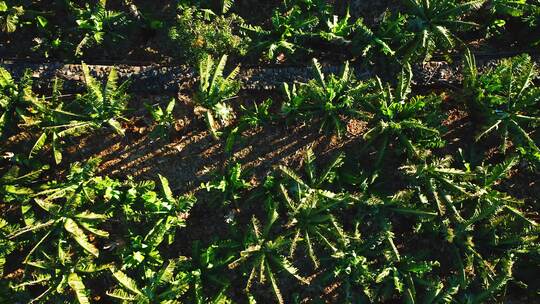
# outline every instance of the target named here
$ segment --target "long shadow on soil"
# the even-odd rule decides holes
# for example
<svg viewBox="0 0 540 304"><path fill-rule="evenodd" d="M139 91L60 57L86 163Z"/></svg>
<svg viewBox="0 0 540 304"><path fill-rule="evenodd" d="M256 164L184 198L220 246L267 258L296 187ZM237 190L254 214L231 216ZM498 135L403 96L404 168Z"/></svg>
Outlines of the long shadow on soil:
<svg viewBox="0 0 540 304"><path fill-rule="evenodd" d="M152 139L149 135L151 128L137 127L140 123L135 121L135 125L128 128L125 136L99 133L82 139L78 145L68 150L67 160L82 160L98 156L102 161L98 173L115 177L124 177L130 175L139 180L156 180L158 173L169 179L171 186L176 193L187 193L195 191L201 183L207 181L217 172L221 172L232 162L239 162L252 178L252 182L256 184L261 181L276 164L283 164L296 167L300 164L307 147L313 147L315 151L323 153L333 144L330 139L311 126L301 125L288 126L276 125L246 133L239 140L231 154L225 153L224 148L225 139L215 140L206 129L205 124L195 119L184 124L182 128L172 134L170 141Z"/></svg>

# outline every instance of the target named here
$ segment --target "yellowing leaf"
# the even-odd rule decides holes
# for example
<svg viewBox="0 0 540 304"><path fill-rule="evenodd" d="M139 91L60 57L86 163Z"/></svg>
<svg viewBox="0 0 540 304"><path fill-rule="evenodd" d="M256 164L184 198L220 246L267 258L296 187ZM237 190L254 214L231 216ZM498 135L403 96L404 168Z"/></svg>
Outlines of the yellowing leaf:
<svg viewBox="0 0 540 304"><path fill-rule="evenodd" d="M120 123L116 120L112 118L107 121L110 126L119 134L123 136L125 134L123 129Z"/></svg>
<svg viewBox="0 0 540 304"><path fill-rule="evenodd" d="M169 185L167 178L166 178L160 174L158 174L159 180L160 178L161 187L165 196L166 199L171 202L174 202L175 200Z"/></svg>
<svg viewBox="0 0 540 304"><path fill-rule="evenodd" d="M124 287L130 291L138 295L142 295L143 294L138 288L135 281L129 277L121 271L117 270L118 271L111 270L113 277Z"/></svg>
<svg viewBox="0 0 540 304"><path fill-rule="evenodd" d="M44 146L47 139L47 135L44 131L35 143L31 150L29 154L29 158L32 158L38 151L42 150Z"/></svg>
<svg viewBox="0 0 540 304"><path fill-rule="evenodd" d="M58 137L56 132L54 132L52 138L52 148L54 157L56 164L60 164L62 160L62 154L58 144Z"/></svg>
<svg viewBox="0 0 540 304"><path fill-rule="evenodd" d="M75 221L69 218L67 219L66 219L64 223L64 227L71 235L75 240L82 247L87 251L96 257L100 256L99 255L99 250L92 244L88 241L87 237L84 232L78 225Z"/></svg>
<svg viewBox="0 0 540 304"><path fill-rule="evenodd" d="M80 277L75 273L71 273L68 277L68 284L75 292L77 299L80 304L90 304L90 302L87 296L86 291L85 285L83 283Z"/></svg>

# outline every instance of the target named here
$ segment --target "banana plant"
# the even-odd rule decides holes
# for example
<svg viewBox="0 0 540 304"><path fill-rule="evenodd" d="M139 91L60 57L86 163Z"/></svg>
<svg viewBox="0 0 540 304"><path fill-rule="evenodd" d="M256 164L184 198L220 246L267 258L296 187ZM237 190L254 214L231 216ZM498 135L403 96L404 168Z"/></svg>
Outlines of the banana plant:
<svg viewBox="0 0 540 304"><path fill-rule="evenodd" d="M441 146L443 142L438 129L428 124L427 119L430 113L430 109L436 108L440 101L440 97L432 95L410 97L412 73L409 65L401 72L396 89L392 90L389 84L385 87L378 78L378 94L373 98L363 99L363 108L371 114L370 129L362 136L366 142L363 151L377 143L378 155L374 167L378 170L391 145L395 145L393 150L398 154L405 152L410 159L421 158L423 153L420 146L434 147Z"/></svg>
<svg viewBox="0 0 540 304"><path fill-rule="evenodd" d="M322 247L334 253L347 244L347 238L343 229L334 215L337 209L344 205L344 197L327 190L317 188L313 188L305 182L295 173L287 167L280 166L279 170L289 181L280 183L279 186L287 212L288 222L284 225L292 239L290 246L290 258L294 257L299 242L303 243L312 262L315 268L319 268L320 262L316 252L318 247ZM307 162L306 166L311 182L310 184L316 186L325 181L334 168L339 165L342 157L338 157L320 177L315 178L315 174L313 164L313 157L308 157L313 154L308 152Z"/></svg>
<svg viewBox="0 0 540 304"><path fill-rule="evenodd" d="M484 130L476 136L476 142L492 134L496 134L501 140L500 150L505 154L511 142L519 148L527 150L536 160L540 162L540 149L531 133L535 132L535 128L540 122L539 112L540 100L540 88L536 87L533 82L539 75L538 69L528 54L504 60L495 68L479 74L473 55L468 51L465 60L465 92L470 101L472 107L481 113L474 113L482 117Z"/></svg>
<svg viewBox="0 0 540 304"><path fill-rule="evenodd" d="M443 51L454 48L457 41L462 43L461 39L457 36L458 32L478 27L476 23L463 20L465 16L472 14L481 7L485 0L474 0L466 2L450 0L437 1L423 0L404 0L404 2L409 8L405 33L407 42L397 50L404 59L418 58L424 61L429 59L434 50Z"/></svg>
<svg viewBox="0 0 540 304"><path fill-rule="evenodd" d="M120 185L110 202L111 206L110 212L123 224L113 240L104 247L119 255L123 261L120 270L129 269L142 269L156 267L163 263L162 251L159 246L164 243L170 245L174 242L176 233L180 228L184 227L190 210L196 201L192 196L174 196L166 178L159 175L158 190L154 181L146 181L137 183L131 180Z"/></svg>
<svg viewBox="0 0 540 304"><path fill-rule="evenodd" d="M237 126L236 126L230 130L226 140L225 151L230 152L234 145L237 138L242 132L251 128L261 127L268 124L274 120L275 115L269 110L273 103L272 99L268 98L259 104L254 102L252 108L247 108L242 105L240 107L242 112L239 116L239 120Z"/></svg>
<svg viewBox="0 0 540 304"><path fill-rule="evenodd" d="M121 270L113 268L110 269L111 274L119 286L106 294L110 297L128 304L130 302L141 303L160 303L177 302L185 293L189 287L188 283L185 279L185 274L178 271L179 260L174 259L165 262L161 268L156 271L148 271L143 275L144 280L142 288L138 286L137 281Z"/></svg>
<svg viewBox="0 0 540 304"><path fill-rule="evenodd" d="M57 301L61 299L71 302L75 300L81 304L89 304L91 296L89 285L89 281L85 286L85 281L96 278L102 272L111 266L107 264L97 265L93 259L89 257L79 257L74 254L65 240L59 239L57 246L57 255L48 255L42 251L41 258L26 261L27 271L21 283L13 284L13 290L26 290L38 286L42 286L46 288L45 290L33 298L30 302L35 303L53 301Z"/></svg>
<svg viewBox="0 0 540 304"><path fill-rule="evenodd" d="M225 174L211 181L201 184L201 188L206 190L208 192L212 192L216 193L216 199L219 206L226 206L232 203L238 208L239 207L237 203L240 198L243 191L245 191L251 187L250 183L245 178L245 173L243 172L240 164L238 163L228 168Z"/></svg>
<svg viewBox="0 0 540 304"><path fill-rule="evenodd" d="M76 47L75 52L75 56L82 56L84 53L84 49L93 46L102 44L106 38L114 42L126 38L119 33L121 28L127 25L130 21L125 13L107 9L107 0L100 0L92 6L85 2L85 8L79 8L73 3L69 3L71 9L77 17L76 22L78 30L83 34L83 37Z"/></svg>
<svg viewBox="0 0 540 304"><path fill-rule="evenodd" d="M33 185L42 174L50 168L46 165L27 170L21 166L23 164L17 164L12 166L11 166L4 172L0 178L0 203L24 202L30 199L35 193Z"/></svg>
<svg viewBox="0 0 540 304"><path fill-rule="evenodd" d="M283 271L303 283L308 283L306 279L299 275L298 271L288 259L281 254L290 241L282 236L272 239L271 234L272 227L278 218L278 214L274 207L269 211L268 220L261 230L260 222L252 216L250 229L243 242L244 248L240 253L240 257L228 264L229 269L234 269L241 267L249 273L245 289L248 294L258 276L258 282L262 284L269 280L269 282L277 302L281 304L285 303L276 275L278 271Z"/></svg>
<svg viewBox="0 0 540 304"><path fill-rule="evenodd" d="M310 37L315 36L315 30L321 21L316 16L308 14L298 6L293 6L285 12L280 12L278 9L274 10L271 20L272 29L263 29L262 27L249 25L244 27L253 37L254 43L251 49L263 51L269 60L275 59L282 54L293 55L299 50L306 50L303 46L303 41Z"/></svg>
<svg viewBox="0 0 540 304"><path fill-rule="evenodd" d="M60 99L59 84L55 81L53 93L47 102L36 105L36 113L31 121L27 123L27 126L40 129L41 134L30 151L29 155L30 159L46 147L49 141L55 161L58 165L62 160L62 139L71 136L78 136L103 127L107 125L119 134L124 136L124 131L119 121L126 109L129 96L126 92L129 85L127 80L118 86L118 76L114 67L110 72L104 85L91 76L88 66L83 63L82 68L87 92L76 97L75 102L67 104Z"/></svg>
<svg viewBox="0 0 540 304"><path fill-rule="evenodd" d="M212 57L209 55L199 62L199 86L194 98L195 103L205 108L205 112L206 122L213 137L217 139L221 135L220 126L229 124L234 115L233 109L226 102L235 97L240 88L240 82L235 79L240 71L239 66L235 67L227 76L223 75L227 60L227 55L222 56L216 66ZM216 117L220 121L215 121Z"/></svg>
<svg viewBox="0 0 540 304"><path fill-rule="evenodd" d="M286 84L283 85L287 96L286 102L282 105L282 111L284 115L295 118L297 117L305 121L309 120L320 119L320 130L327 128L335 132L341 138L345 128L343 117L348 117L365 118L365 115L355 107L355 98L363 94L367 94L372 84L368 82L357 82L354 78L354 74L349 67L349 62L345 63L342 74L338 76L332 74L328 78L323 74L321 64L314 58L312 64L315 74L315 79L308 82L297 87L294 84L291 88Z"/></svg>
<svg viewBox="0 0 540 304"><path fill-rule="evenodd" d="M8 130L12 129L20 123L25 123L32 117L32 108L39 104L39 100L32 90L32 83L30 71L26 71L19 81L15 81L9 72L1 66L0 69L0 138L3 138Z"/></svg>
<svg viewBox="0 0 540 304"><path fill-rule="evenodd" d="M396 20L392 20L385 15L378 29L372 29L365 25L361 19L357 20L353 36L351 42L353 54L358 54L367 59L368 63L375 55L383 54L390 57L395 56L396 52L390 45L390 39L388 39L388 32L393 28L392 23L398 24Z"/></svg>
<svg viewBox="0 0 540 304"><path fill-rule="evenodd" d="M225 241L213 244L203 249L199 241L195 241L192 247L192 253L191 257L180 257L178 267L181 272L182 278L189 286L184 298L189 302L198 304L209 303L228 303L228 299L225 293L230 286L231 282L224 275L227 269L227 265L235 258L233 254L227 251L231 246L230 242ZM209 295L209 289L213 290L217 290L217 293Z"/></svg>
<svg viewBox="0 0 540 304"><path fill-rule="evenodd" d="M375 279L375 272L372 268L372 262L351 244L348 244L348 246L332 254L332 262L331 267L332 271L327 273L324 277L323 282L328 283L336 281L341 283L340 290L340 300L347 304L362 302L374 302L374 292L371 286Z"/></svg>
<svg viewBox="0 0 540 304"><path fill-rule="evenodd" d="M46 188L34 194L32 201L21 205L25 226L10 234L8 239L16 239L30 234L31 240L37 240L29 251L24 260L28 261L35 252L51 243L56 243L60 240L72 240L89 255L98 257L100 253L99 248L90 240L96 237L108 238L109 232L97 228L108 219L108 215L104 213L99 213L99 205L90 203L95 199L96 191L96 183L93 177L93 173L99 160L94 159L82 166L77 163L73 164L65 182L57 182L46 186Z"/></svg>
<svg viewBox="0 0 540 304"><path fill-rule="evenodd" d="M511 254L528 254L534 245L534 240L538 238L535 234L538 224L519 209L522 202L496 189L497 184L507 176L510 171L517 163L517 158L513 158L494 166L481 166L473 171L453 168L451 157L424 163L404 166L405 172L414 178L413 186L417 188L418 196L414 208L431 210L438 215L429 222L420 224L424 237L442 237L440 244L441 248L450 255L457 273L454 286L455 292L461 296L474 291L469 288L474 280L481 280L492 293L500 289L508 279L504 274L498 274L493 267L500 261L501 256L490 253L502 250ZM472 270L477 274L472 279L465 273ZM507 278L499 284L497 277ZM520 231L518 237L515 231ZM434 220L439 224L433 225Z"/></svg>
<svg viewBox="0 0 540 304"><path fill-rule="evenodd" d="M60 92L61 82L55 79L53 85L53 92L50 98L41 98L39 102L35 103L34 113L31 118L23 125L26 127L38 129L41 131L41 135L37 139L29 153L29 159L32 159L39 151L44 149L49 141L53 154L54 159L57 165L62 161L62 149L61 138L69 135L74 136L82 134L86 128L78 128L80 119L85 119L85 116L67 111L63 109L66 105L60 97Z"/></svg>
<svg viewBox="0 0 540 304"><path fill-rule="evenodd" d="M173 128L176 121L173 111L176 103L176 101L173 97L168 103L164 109L159 105L153 105L144 104L151 115L153 120L157 124L150 134L151 138L163 138L168 139L170 133Z"/></svg>
<svg viewBox="0 0 540 304"><path fill-rule="evenodd" d="M82 66L84 80L87 92L77 96L76 100L83 106L83 114L90 118L93 127L97 128L108 125L120 135L125 134L118 120L123 119L122 115L126 109L130 97L127 92L130 82L125 81L118 85L118 75L115 68L110 71L107 79L104 85L91 76L88 66L83 63ZM77 127L82 128L84 125Z"/></svg>

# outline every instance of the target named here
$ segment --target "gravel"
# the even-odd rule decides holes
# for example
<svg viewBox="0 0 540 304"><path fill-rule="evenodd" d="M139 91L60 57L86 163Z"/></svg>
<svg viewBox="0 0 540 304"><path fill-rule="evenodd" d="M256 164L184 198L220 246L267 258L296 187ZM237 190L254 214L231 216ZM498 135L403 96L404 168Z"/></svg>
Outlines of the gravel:
<svg viewBox="0 0 540 304"><path fill-rule="evenodd" d="M130 91L138 93L174 93L192 88L196 83L197 72L192 68L185 66L172 66L150 65L137 66L125 65L119 65L115 67L121 80L131 80ZM7 62L0 62L0 66L5 68L16 77L20 77L26 70L30 70L35 81L34 84L37 89L46 89L51 87L53 78L58 77L64 81L63 93L81 92L84 88L83 81L82 66L78 64L48 63L41 64L5 61ZM295 82L305 82L312 78L313 70L309 67L267 67L242 69L239 78L241 80L243 89L252 90L274 90L280 88L284 82L290 83ZM461 80L460 73L461 63L457 61L450 63L443 61L434 61L413 66L414 78L414 84L422 86L454 86L459 84ZM102 80L106 78L113 66L101 65L89 65L89 69L94 76ZM374 75L370 70L359 67L354 67L357 78L363 79ZM337 73L341 70L341 66L323 66L324 74ZM497 65L497 60L478 60L479 68Z"/></svg>

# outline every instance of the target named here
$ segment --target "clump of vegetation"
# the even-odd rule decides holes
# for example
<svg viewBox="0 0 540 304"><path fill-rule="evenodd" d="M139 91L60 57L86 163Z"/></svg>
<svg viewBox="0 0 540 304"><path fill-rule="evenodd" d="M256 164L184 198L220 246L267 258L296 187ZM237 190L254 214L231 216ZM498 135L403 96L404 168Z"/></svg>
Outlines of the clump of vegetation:
<svg viewBox="0 0 540 304"><path fill-rule="evenodd" d="M315 157L312 150L307 150L305 158L305 165L308 181L306 182L291 169L283 166L279 167L280 172L285 178L279 185L284 204L287 210L288 221L285 225L292 239L289 246L290 256L295 257L298 243L302 243L314 267L319 268L320 260L314 248L321 247L328 253L334 253L348 244L348 239L341 225L333 214L345 205L344 195L337 194L320 187L327 183L332 183L336 173L336 169L343 165L343 154L339 154L319 175L315 167ZM315 246L315 244L322 244L322 246Z"/></svg>
<svg viewBox="0 0 540 304"><path fill-rule="evenodd" d="M436 50L441 51L453 49L456 45L456 41L460 42L461 40L457 35L458 31L463 31L478 26L476 23L464 20L463 17L472 14L483 4L485 0L475 0L461 3L458 1L430 1L406 0L405 2L408 6L410 10L409 15L406 15L406 25L404 33L406 44L401 46L399 50L405 59L417 56L424 61L429 59L432 52Z"/></svg>
<svg viewBox="0 0 540 304"><path fill-rule="evenodd" d="M539 73L536 65L528 55L524 55L504 60L495 68L482 73L478 72L474 56L469 52L465 60L466 80L466 93L469 98L470 107L475 115L480 116L483 129L476 137L476 141L483 139L495 133L501 140L500 150L505 154L511 144L524 154L536 162L540 161L540 150L535 140L530 134L540 122L537 116L539 112L540 98L540 89L534 86L534 82L538 77Z"/></svg>
<svg viewBox="0 0 540 304"><path fill-rule="evenodd" d="M371 128L362 136L366 141L365 149L374 145L378 145L375 166L377 171L386 156L388 150L392 147L397 154L406 153L408 158L422 158L428 150L423 148L441 147L444 143L438 130L437 107L441 101L439 97L434 95L410 97L412 74L410 65L401 72L397 82L397 87L393 90L388 83L385 87L378 78L378 91L373 97L364 99L363 106L371 117Z"/></svg>
<svg viewBox="0 0 540 304"><path fill-rule="evenodd" d="M435 224L420 224L418 232L420 237L432 238L433 235L439 235L438 246L454 260L452 268L456 269L456 273L448 283L446 288L442 285L438 287L440 296L456 298L471 298L478 302L484 301L497 292L511 279L513 274L512 267L518 256L530 254L535 246L529 241L538 237L535 231L538 224L526 216L519 210L520 201L496 189L497 183L506 178L508 174L517 163L515 157L494 166L479 166L473 171L466 171L452 166L452 159L447 157L442 159L436 159L423 163L404 166L403 170L413 178L414 182L411 186L418 186L415 194L418 198L410 201L420 209L432 211L436 216L428 221ZM513 242L507 239L509 231L515 238ZM486 236L496 237L497 241L492 242ZM479 287L483 290L479 292L473 290ZM475 276L467 275L474 271ZM501 252L497 248L504 248Z"/></svg>
<svg viewBox="0 0 540 304"><path fill-rule="evenodd" d="M344 125L343 118L360 118L365 117L358 107L358 96L369 93L370 83L356 81L354 77L354 73L349 67L349 63L346 63L340 76L332 75L325 77L322 68L316 59L313 59L313 67L315 78L307 83L297 86L293 84L291 87L285 83L284 88L287 100L282 107L282 112L287 116L306 121L320 120L321 125L320 130L327 129L331 130L341 137L344 132Z"/></svg>
<svg viewBox="0 0 540 304"><path fill-rule="evenodd" d="M273 103L272 99L268 98L261 103L260 104L254 103L253 107L247 108L242 105L240 106L242 111L237 125L231 129L227 137L225 149L226 152L230 152L232 149L239 134L249 129L254 128L260 127L264 125L268 125L270 123L275 119L275 115L269 110Z"/></svg>
<svg viewBox="0 0 540 304"><path fill-rule="evenodd" d="M241 198L240 193L250 188L250 183L245 180L245 175L240 164L236 163L228 168L224 175L220 176L213 180L202 184L201 187L202 188L209 192L213 192L218 206L227 206L232 204L238 207L238 200Z"/></svg>
<svg viewBox="0 0 540 304"><path fill-rule="evenodd" d="M17 82L7 70L0 66L0 138L4 137L8 130L12 132L17 129L18 124L24 123L27 118L30 114L28 111L37 100L36 96L32 90L32 82L30 73L26 72Z"/></svg>
<svg viewBox="0 0 540 304"><path fill-rule="evenodd" d="M247 46L249 41L239 35L239 28L244 22L242 18L234 14L228 15L216 15L212 11L189 8L181 8L174 25L170 27L168 35L171 41L171 46L175 51L174 55L193 63L204 60L207 55L211 55L214 57L220 57L227 54L237 56L245 55L247 51Z"/></svg>
<svg viewBox="0 0 540 304"><path fill-rule="evenodd" d="M40 103L35 103L35 113L27 125L40 130L41 134L32 148L29 155L32 157L46 146L49 140L57 165L62 159L61 139L71 136L78 136L108 126L121 135L125 135L119 120L124 119L122 115L126 109L129 96L126 91L130 82L126 81L118 86L118 76L115 69L111 70L104 85L92 77L87 66L83 63L82 68L87 92L76 97L74 102L67 103L59 97L59 83L55 82L53 93L50 100L44 100Z"/></svg>
<svg viewBox="0 0 540 304"><path fill-rule="evenodd" d="M232 108L227 102L236 96L240 89L240 82L235 79L239 72L239 66L235 67L227 76L223 76L228 57L226 55L222 56L216 66L214 60L209 54L207 57L199 62L199 87L194 97L194 101L205 108L205 114L206 122L211 133L216 139L222 134L219 130L222 126L226 126L230 123L234 116L234 112Z"/></svg>
<svg viewBox="0 0 540 304"><path fill-rule="evenodd" d="M126 288L137 295L143 295L125 273L157 273L164 263L162 253L158 247L162 242L172 244L177 229L184 226L186 217L195 201L189 197L174 197L166 179L159 175L159 188L152 182L135 183L129 180L121 181L95 175L99 159L94 159L85 164L73 164L65 181L54 181L40 185L31 197L20 199L15 204L22 210L20 222L14 219L3 222L2 231L9 231L5 239L16 241L14 248L26 251L22 263L28 267L23 276L9 281L13 290L19 299L40 300L47 301L52 298L75 299L81 303L88 303L91 296L88 280L106 277L108 270L112 269L112 276L118 280L118 285ZM121 229L112 229L114 223L122 223ZM104 255L115 256L121 259L100 258ZM121 292L115 291L110 296L118 297ZM153 297L152 293L144 293L148 297Z"/></svg>
<svg viewBox="0 0 540 304"><path fill-rule="evenodd" d="M173 112L176 102L174 98L170 100L165 108L163 108L159 105L145 105L150 113L153 119L156 124L155 128L150 135L151 137L156 138L163 138L168 139L171 131L174 127L176 120Z"/></svg>
<svg viewBox="0 0 540 304"><path fill-rule="evenodd" d="M25 11L23 6L10 6L4 1L0 1L0 30L5 33L11 33L15 32L21 23L20 16L24 15Z"/></svg>
<svg viewBox="0 0 540 304"><path fill-rule="evenodd" d="M107 4L107 0L100 0L99 2L92 6L90 4L86 3L84 8L80 8L74 5L70 6L77 16L76 22L78 29L82 32L83 37L77 45L75 51L75 56L83 56L84 50L93 46L100 45L106 40L116 43L121 39L125 38L120 32L121 28L129 23L129 19L127 18L126 14L120 11L109 10L106 8Z"/></svg>
<svg viewBox="0 0 540 304"><path fill-rule="evenodd" d="M296 57L310 53L314 51L312 45L316 45L318 41L326 41L332 44L345 45L349 43L348 39L354 32L357 26L361 21L350 23L350 17L347 13L340 21L337 15L332 14L333 10L332 6L322 1L285 1L281 7L274 9L272 13L270 26L264 27L260 25L248 25L244 27L247 31L248 36L253 38L253 42L250 48L254 51L264 54L267 59L281 61L288 57Z"/></svg>
<svg viewBox="0 0 540 304"><path fill-rule="evenodd" d="M277 272L283 272L303 283L308 284L307 280L299 275L297 269L293 266L292 262L281 254L281 253L289 241L282 236L273 239L271 235L272 228L278 218L278 213L272 209L268 211L269 216L263 227L257 218L252 217L251 224L243 242L243 249L239 254L239 258L231 262L228 266L231 270L242 266L244 274L248 277L245 287L246 293L249 293L255 280L258 278L259 283L269 282L277 302L281 304L285 303L276 275Z"/></svg>

